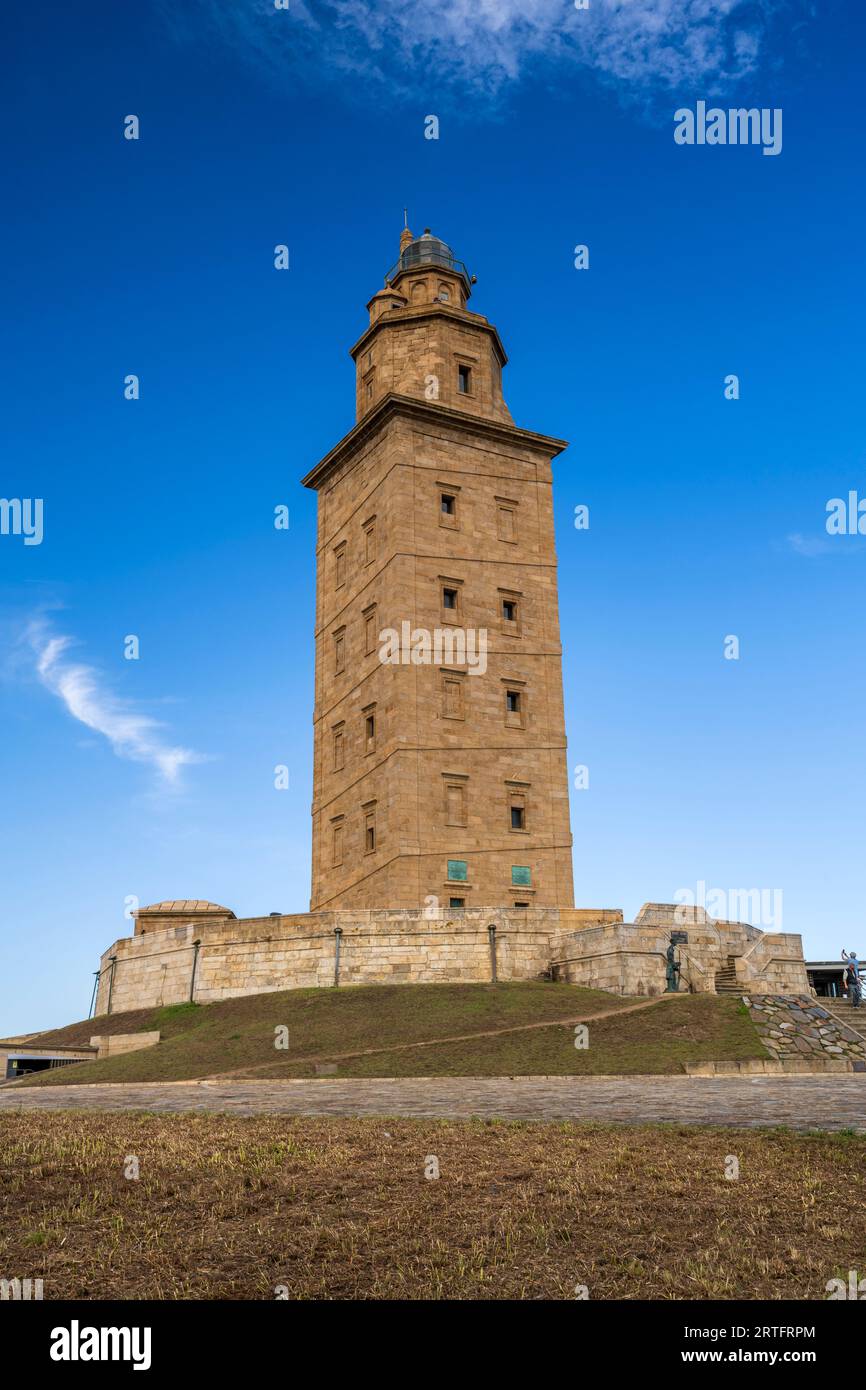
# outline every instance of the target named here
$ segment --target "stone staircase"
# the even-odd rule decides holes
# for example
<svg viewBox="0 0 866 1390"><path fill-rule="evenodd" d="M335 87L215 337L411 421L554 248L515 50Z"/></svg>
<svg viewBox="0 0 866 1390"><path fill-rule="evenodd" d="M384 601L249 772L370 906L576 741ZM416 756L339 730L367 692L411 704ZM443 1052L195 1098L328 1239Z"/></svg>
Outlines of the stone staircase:
<svg viewBox="0 0 866 1390"><path fill-rule="evenodd" d="M714 977L715 990L716 994L742 994L744 990L742 984L738 982L736 971L736 957L728 955L726 964L716 971Z"/></svg>
<svg viewBox="0 0 866 1390"><path fill-rule="evenodd" d="M832 998L822 997L817 1002L835 1017L841 1020L851 1028L866 1036L866 1001L861 1002L860 1008L855 1009L846 998Z"/></svg>

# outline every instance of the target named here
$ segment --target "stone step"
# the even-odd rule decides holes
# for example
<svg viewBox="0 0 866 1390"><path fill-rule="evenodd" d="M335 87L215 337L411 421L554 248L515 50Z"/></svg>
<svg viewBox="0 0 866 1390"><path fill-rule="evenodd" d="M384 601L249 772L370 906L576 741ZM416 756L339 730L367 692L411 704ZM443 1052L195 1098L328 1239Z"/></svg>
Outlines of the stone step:
<svg viewBox="0 0 866 1390"><path fill-rule="evenodd" d="M716 971L714 975L714 983L716 993L726 992L727 993L735 993L741 991L741 987L737 979L735 970L726 966Z"/></svg>
<svg viewBox="0 0 866 1390"><path fill-rule="evenodd" d="M742 993L742 986L738 981L735 968L729 957L729 963L725 966L719 968L714 975L715 994L737 994Z"/></svg>

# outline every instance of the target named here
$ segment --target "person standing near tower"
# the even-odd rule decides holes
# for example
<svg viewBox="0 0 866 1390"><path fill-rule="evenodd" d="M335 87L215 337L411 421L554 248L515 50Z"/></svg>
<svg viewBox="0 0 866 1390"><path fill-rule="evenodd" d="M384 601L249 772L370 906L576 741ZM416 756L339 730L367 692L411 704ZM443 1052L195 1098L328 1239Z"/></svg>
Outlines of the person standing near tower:
<svg viewBox="0 0 866 1390"><path fill-rule="evenodd" d="M860 964L855 952L848 953L843 949L841 954L847 965L849 994L852 1006L856 1008L860 1006L862 994L862 984L860 974Z"/></svg>

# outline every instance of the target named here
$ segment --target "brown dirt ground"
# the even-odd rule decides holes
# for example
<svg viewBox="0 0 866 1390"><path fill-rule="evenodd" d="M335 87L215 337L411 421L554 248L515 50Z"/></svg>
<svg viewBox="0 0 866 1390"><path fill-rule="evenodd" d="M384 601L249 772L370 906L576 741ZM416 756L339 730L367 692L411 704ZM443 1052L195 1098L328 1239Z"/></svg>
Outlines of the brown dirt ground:
<svg viewBox="0 0 866 1390"><path fill-rule="evenodd" d="M844 1135L803 1136L781 1131L732 1131L671 1127L614 1128L591 1125L369 1120L52 1112L6 1114L0 1131L0 1271L3 1277L43 1277L46 1298L272 1299L282 1284L292 1299L568 1299L584 1284L591 1299L823 1299L827 1280L866 1268L865 1139ZM124 1161L132 1153L140 1160L140 1179L124 1178ZM729 1154L741 1164L737 1182L723 1176ZM438 1157L440 1178L423 1176L428 1155Z"/></svg>

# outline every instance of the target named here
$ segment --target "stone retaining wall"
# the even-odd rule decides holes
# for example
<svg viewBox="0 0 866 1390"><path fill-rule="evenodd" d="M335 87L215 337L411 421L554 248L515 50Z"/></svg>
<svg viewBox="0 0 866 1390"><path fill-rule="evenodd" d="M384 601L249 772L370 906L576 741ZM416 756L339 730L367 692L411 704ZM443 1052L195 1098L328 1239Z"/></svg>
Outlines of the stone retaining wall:
<svg viewBox="0 0 866 1390"><path fill-rule="evenodd" d="M691 917L678 921L671 907L663 913L659 905L647 905L633 924L605 923L566 934L561 940L561 953L553 962L554 976L575 984L631 995L658 995L666 990L666 951L672 930L683 930L689 941L677 948L681 990L697 993L716 993L715 974L733 960L737 984L744 990L773 994L809 992L800 936L786 933L764 933L746 923L718 922L693 909Z"/></svg>
<svg viewBox="0 0 866 1390"><path fill-rule="evenodd" d="M161 1034L158 1030L129 1033L98 1035L91 1036L90 1046L98 1049L98 1060L151 1047L159 1043Z"/></svg>
<svg viewBox="0 0 866 1390"><path fill-rule="evenodd" d="M284 989L370 983L484 982L496 977L501 980L533 979L546 973L566 927L572 930L581 916L556 909L498 910L493 908L472 910L431 920L421 912L374 910L246 919L205 926L195 923L121 939L102 957L96 1012L102 1014L194 1000L201 1002Z"/></svg>
<svg viewBox="0 0 866 1390"><path fill-rule="evenodd" d="M530 979L548 976L617 994L654 996L666 990L665 953L679 910L669 905L647 904L634 923L624 923L618 909L479 908L431 916L422 911L384 909L280 915L238 920L231 916L189 919L181 902L175 912L148 910L146 928L118 941L102 956L96 1015L197 1000L203 1002L270 991L376 983L486 982ZM745 923L715 923L697 908L686 925L689 943L679 948L682 989L715 993L715 973L735 957L737 983L754 991L795 993L808 989L799 936L762 933Z"/></svg>
<svg viewBox="0 0 866 1390"><path fill-rule="evenodd" d="M843 1070L866 1070L866 1040L856 1031L837 1018L809 995L750 995L744 998L763 1044L774 1059L787 1063L801 1062L805 1068L817 1063L836 1062Z"/></svg>

